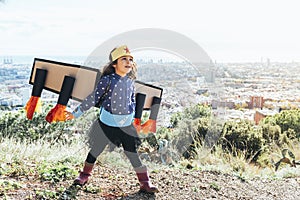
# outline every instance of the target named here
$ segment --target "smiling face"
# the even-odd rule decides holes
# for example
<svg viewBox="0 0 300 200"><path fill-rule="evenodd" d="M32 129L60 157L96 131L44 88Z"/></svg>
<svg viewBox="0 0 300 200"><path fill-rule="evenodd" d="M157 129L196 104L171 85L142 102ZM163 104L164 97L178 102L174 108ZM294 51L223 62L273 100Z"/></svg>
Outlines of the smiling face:
<svg viewBox="0 0 300 200"><path fill-rule="evenodd" d="M131 71L133 66L133 58L130 56L125 56L118 58L117 63L112 66L115 68L115 73L121 76L122 77L123 77Z"/></svg>

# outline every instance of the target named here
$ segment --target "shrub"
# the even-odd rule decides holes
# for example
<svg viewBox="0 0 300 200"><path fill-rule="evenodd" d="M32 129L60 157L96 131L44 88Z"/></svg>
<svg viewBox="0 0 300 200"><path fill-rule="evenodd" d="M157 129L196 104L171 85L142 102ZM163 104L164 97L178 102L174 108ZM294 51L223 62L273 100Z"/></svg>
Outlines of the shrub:
<svg viewBox="0 0 300 200"><path fill-rule="evenodd" d="M53 183L57 183L58 182L72 179L77 175L77 171L69 167L62 163L51 164L54 166L49 166L49 163L45 163L40 166L39 167L39 175L41 180L44 181L49 181Z"/></svg>
<svg viewBox="0 0 300 200"><path fill-rule="evenodd" d="M233 154L237 152L234 151L240 151L245 152L245 155L246 159L252 158L250 159L254 161L257 157L259 153L263 148L264 144L264 139L262 136L261 131L253 129L253 125L248 121L241 121L237 122L233 121L229 121L224 124L223 133L222 138L220 142L222 145L223 149L228 151Z"/></svg>
<svg viewBox="0 0 300 200"><path fill-rule="evenodd" d="M183 112L174 114L171 118L171 122L173 129L172 131L168 131L164 130L166 134L166 136L172 140L172 144L177 151L186 158L193 158L195 155L195 149L198 145L202 145L204 141L210 126L210 121L211 111L210 107L201 104L197 104L188 108L186 108Z"/></svg>
<svg viewBox="0 0 300 200"><path fill-rule="evenodd" d="M298 133L297 137L299 138L300 128L300 109L295 109L293 110L285 110L273 116L269 116L265 118L262 122L262 124L266 124L277 125L280 127L282 133L283 132L287 131L290 129L294 130L297 134Z"/></svg>
<svg viewBox="0 0 300 200"><path fill-rule="evenodd" d="M41 138L51 141L56 140L63 140L63 139L67 140L68 138L64 138L65 134L72 134L68 131L68 127L72 125L75 122L71 121L65 122L49 123L45 120L46 114L51 109L50 105L46 107L45 112L40 114L36 112L32 120L28 120L26 117L26 114L24 110L14 111L8 112L4 114L0 117L0 137L15 138L22 141L26 140L27 141L35 141Z"/></svg>

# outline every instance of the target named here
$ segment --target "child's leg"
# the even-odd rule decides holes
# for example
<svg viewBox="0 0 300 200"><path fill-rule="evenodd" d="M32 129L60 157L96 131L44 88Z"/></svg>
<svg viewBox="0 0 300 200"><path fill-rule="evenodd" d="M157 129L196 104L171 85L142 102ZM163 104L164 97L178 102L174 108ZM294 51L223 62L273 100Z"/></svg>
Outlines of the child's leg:
<svg viewBox="0 0 300 200"><path fill-rule="evenodd" d="M137 150L134 144L134 142L127 140L127 142L124 142L123 145L125 155L128 157L137 175L138 179L140 183L140 191L143 192L150 193L154 193L158 192L158 190L155 186L151 184L148 173L147 167L143 165L141 161L137 152Z"/></svg>
<svg viewBox="0 0 300 200"><path fill-rule="evenodd" d="M125 151L126 156L128 157L137 175L138 179L140 183L140 191L143 192L150 193L154 193L158 192L158 190L155 186L151 184L148 173L147 167L144 165L142 165L141 161L137 153L135 152L129 152Z"/></svg>
<svg viewBox="0 0 300 200"><path fill-rule="evenodd" d="M97 158L103 151L108 143L108 140L104 134L97 119L93 124L89 132L89 134L93 136L93 137L89 139L94 141L90 141L91 150L88 154L84 164L83 170L80 173L78 177L74 180L74 184L77 185L84 185L88 180L91 175L93 168ZM98 137L95 137L97 133Z"/></svg>
<svg viewBox="0 0 300 200"><path fill-rule="evenodd" d="M91 163L95 163L98 156L103 152L105 148L108 144L109 141L107 139L103 138L103 139L98 142L97 142L92 145L91 150L90 150L86 159L86 162Z"/></svg>
<svg viewBox="0 0 300 200"><path fill-rule="evenodd" d="M140 191L142 192L151 193L155 193L159 191L158 188L153 185L152 184L150 180L147 167L144 165L141 166L134 169L137 175L138 179L140 183Z"/></svg>
<svg viewBox="0 0 300 200"><path fill-rule="evenodd" d="M93 164L96 162L97 158L96 156L95 158L91 152L89 152L85 161L85 162Z"/></svg>
<svg viewBox="0 0 300 200"><path fill-rule="evenodd" d="M106 145L105 146L103 142L99 147L98 149L94 148L92 148L88 154L84 164L83 170L80 173L78 177L74 180L74 184L79 185L84 185L88 180L91 175L93 168L98 156L102 153Z"/></svg>
<svg viewBox="0 0 300 200"><path fill-rule="evenodd" d="M141 167L142 165L142 163L140 159L138 154L136 152L132 152L124 151L125 154L128 158L131 163L131 164L134 168Z"/></svg>
<svg viewBox="0 0 300 200"><path fill-rule="evenodd" d="M103 126L102 128L101 123L98 118L97 120L95 120L90 129L88 133L89 140L88 141L90 149L89 153L86 159L87 162L90 163L95 163L95 162L97 158L103 151L108 144L109 142L109 140L104 133Z"/></svg>

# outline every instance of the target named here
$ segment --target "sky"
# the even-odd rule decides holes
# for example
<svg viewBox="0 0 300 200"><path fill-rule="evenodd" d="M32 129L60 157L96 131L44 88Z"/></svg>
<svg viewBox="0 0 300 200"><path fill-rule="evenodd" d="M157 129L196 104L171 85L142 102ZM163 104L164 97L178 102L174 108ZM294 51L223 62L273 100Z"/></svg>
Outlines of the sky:
<svg viewBox="0 0 300 200"><path fill-rule="evenodd" d="M119 0L109 0L105 1L95 0L53 0L49 1L33 0L4 0L0 4L0 56L31 55L87 56L98 46L112 37L125 32L143 28L155 28L171 30L184 35L199 44L215 62L255 62L268 59L281 62L300 61L300 27L298 22L300 18L299 5L296 0L253 0L249 1L235 0L179 0L154 0L150 1L134 0L123 1Z"/></svg>

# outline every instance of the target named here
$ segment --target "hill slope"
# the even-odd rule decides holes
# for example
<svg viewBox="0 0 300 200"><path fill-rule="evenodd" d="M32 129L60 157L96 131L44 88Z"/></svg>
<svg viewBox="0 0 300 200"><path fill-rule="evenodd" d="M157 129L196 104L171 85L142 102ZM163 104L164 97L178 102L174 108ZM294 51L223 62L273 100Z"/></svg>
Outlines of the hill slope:
<svg viewBox="0 0 300 200"><path fill-rule="evenodd" d="M29 175L26 177L1 177L2 181L5 180L21 183L22 187L7 191L6 194L7 199L181 199L273 199L288 199L295 200L300 198L300 178L290 178L279 180L265 180L261 179L245 180L233 175L223 174L216 172L206 171L186 170L171 168L165 168L158 171L152 171L151 174L152 181L161 191L154 195L143 194L138 192L138 183L134 172L114 168L110 166L97 165L94 169L93 175L88 184L82 187L76 187L72 186L72 179L65 180L54 184ZM3 192L0 198L5 198Z"/></svg>

